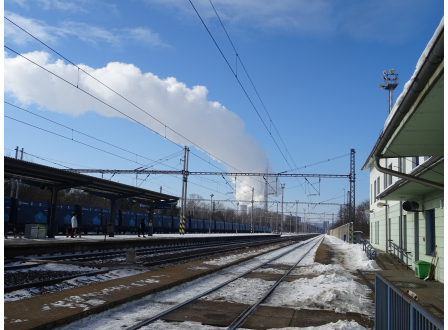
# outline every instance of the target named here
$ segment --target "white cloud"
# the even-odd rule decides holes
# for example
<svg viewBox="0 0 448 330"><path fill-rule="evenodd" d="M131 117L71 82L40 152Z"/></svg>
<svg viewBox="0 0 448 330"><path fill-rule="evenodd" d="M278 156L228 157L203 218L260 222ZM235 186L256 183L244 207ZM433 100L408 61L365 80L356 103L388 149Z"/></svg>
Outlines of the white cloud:
<svg viewBox="0 0 448 330"><path fill-rule="evenodd" d="M219 103L207 100L208 89L204 86L196 86L189 88L183 83L172 77L161 79L149 72L143 74L140 69L131 64L113 62L104 67L96 69L80 64L83 69L121 94L129 99L156 118L212 154L244 172L266 172L269 162L263 149L257 140L245 132L245 124L242 119ZM88 111L93 111L105 117L125 117L20 57L10 57L6 55L4 61L4 79L5 93L13 97L22 105L37 104L52 111L78 116ZM79 73L79 87L119 109L164 136L166 131L164 126L132 106L85 74ZM76 85L78 80L78 69L59 60L53 61L48 53L37 51L23 55ZM237 193L247 192L243 195L238 194L239 198L251 199L251 190L246 184L250 184L250 178L240 178L238 182ZM167 138L184 145L191 145L190 142L166 129ZM255 200L263 198L256 190ZM262 190L262 184L255 189ZM230 172L236 169L227 167ZM231 127L232 133L228 134Z"/></svg>
<svg viewBox="0 0 448 330"><path fill-rule="evenodd" d="M114 46L120 46L125 42L130 41L142 43L151 47L169 47L160 38L158 34L144 27L119 29L110 30L100 27L89 25L85 23L67 20L61 23L59 27L50 26L42 21L24 17L11 12L5 11L5 16L15 23L41 40L45 42L53 43L61 38L68 37L75 37L85 42L95 45L102 43L107 43ZM23 46L34 39L5 19L4 28L4 39Z"/></svg>

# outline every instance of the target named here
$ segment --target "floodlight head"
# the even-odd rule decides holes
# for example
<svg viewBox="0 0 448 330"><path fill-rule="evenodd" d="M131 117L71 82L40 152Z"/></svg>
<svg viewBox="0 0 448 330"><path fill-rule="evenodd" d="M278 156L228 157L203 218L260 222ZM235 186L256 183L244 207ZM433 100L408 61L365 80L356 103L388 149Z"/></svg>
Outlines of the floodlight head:
<svg viewBox="0 0 448 330"><path fill-rule="evenodd" d="M379 88L383 88L381 89L385 88L385 86L380 84L379 87Z"/></svg>
<svg viewBox="0 0 448 330"><path fill-rule="evenodd" d="M369 214L374 213L374 210L365 210L365 214Z"/></svg>
<svg viewBox="0 0 448 330"><path fill-rule="evenodd" d="M377 203L377 207L381 208L385 206L389 206L388 205L387 203L379 202Z"/></svg>
<svg viewBox="0 0 448 330"><path fill-rule="evenodd" d="M389 70L390 74L394 74L395 72L395 70L393 69L391 69Z"/></svg>
<svg viewBox="0 0 448 330"><path fill-rule="evenodd" d="M388 75L388 72L387 71L383 71L383 72L384 75Z"/></svg>

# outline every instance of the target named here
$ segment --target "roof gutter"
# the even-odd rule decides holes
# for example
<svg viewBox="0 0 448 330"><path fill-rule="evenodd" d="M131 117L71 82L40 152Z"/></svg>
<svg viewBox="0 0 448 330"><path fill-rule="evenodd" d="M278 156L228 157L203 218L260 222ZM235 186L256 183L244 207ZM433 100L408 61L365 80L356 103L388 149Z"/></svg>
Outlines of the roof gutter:
<svg viewBox="0 0 448 330"><path fill-rule="evenodd" d="M444 58L444 28L443 28L426 58L424 63L414 79L403 100L396 110L396 111L390 121L389 125L384 129L365 164L362 169L364 170L368 168L371 160L375 161L376 157L380 157L384 149L406 115L409 111L421 92L424 88ZM393 174L396 176L401 176Z"/></svg>
<svg viewBox="0 0 448 330"><path fill-rule="evenodd" d="M439 183L424 179L416 176L410 175L389 169L382 167L379 162L380 158L379 156L375 156L374 162L374 166L379 172L395 176L404 179L414 182L437 189L444 190L444 185Z"/></svg>

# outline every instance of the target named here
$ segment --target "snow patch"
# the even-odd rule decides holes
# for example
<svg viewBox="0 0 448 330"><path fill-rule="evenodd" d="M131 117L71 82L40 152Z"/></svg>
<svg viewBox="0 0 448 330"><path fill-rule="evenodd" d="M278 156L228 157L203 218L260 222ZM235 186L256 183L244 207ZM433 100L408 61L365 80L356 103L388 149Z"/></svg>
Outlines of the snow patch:
<svg viewBox="0 0 448 330"><path fill-rule="evenodd" d="M285 282L281 283L276 289L271 296L266 299L265 304L272 306L282 306L296 308L334 310L340 312L354 312L369 315L373 315L374 309L374 305L367 297L370 291L368 287L360 284L352 280L349 280L344 276L334 274L330 275L322 275L311 279L303 278L289 283Z"/></svg>

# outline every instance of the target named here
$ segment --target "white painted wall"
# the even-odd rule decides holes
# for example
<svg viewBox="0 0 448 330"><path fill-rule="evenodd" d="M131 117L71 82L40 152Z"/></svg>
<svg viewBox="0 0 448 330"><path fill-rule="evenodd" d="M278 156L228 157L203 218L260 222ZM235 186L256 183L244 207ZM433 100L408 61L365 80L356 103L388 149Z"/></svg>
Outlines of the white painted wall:
<svg viewBox="0 0 448 330"><path fill-rule="evenodd" d="M431 263L432 255L427 255L427 249L429 245L428 228L429 230L429 210L435 209L435 243L437 246L437 256L439 259L436 271L436 280L444 282L444 221L443 203L444 195L443 191L437 191L430 195L422 195L417 201L425 212L418 213L401 211L401 230L400 227L400 201L388 201L389 208L379 208L376 203L385 201L375 200L375 195L372 190L370 204L370 210L375 211L370 216L371 227L370 242L377 250L386 251L386 220L387 222L387 233L388 239L392 239L394 243L406 249L409 254L409 262L414 271L414 260L423 260ZM370 184L374 187L374 182L380 178L380 184L379 193L377 188L376 196L387 188L389 184L384 185L384 174L377 171L372 164L370 171ZM391 163L393 170L398 170L399 163L399 159L384 159L380 160L381 166L388 168ZM418 222L418 237L416 241L415 237L415 214L417 214ZM410 173L413 169L411 165L410 158L408 158L406 169L406 173ZM378 221L379 229L379 237L376 237L376 233L375 226ZM424 163L424 157L419 157L419 164ZM392 177L392 184L396 182L400 178ZM406 232L404 224L404 216L406 216ZM390 220L390 229L389 226L389 218Z"/></svg>

